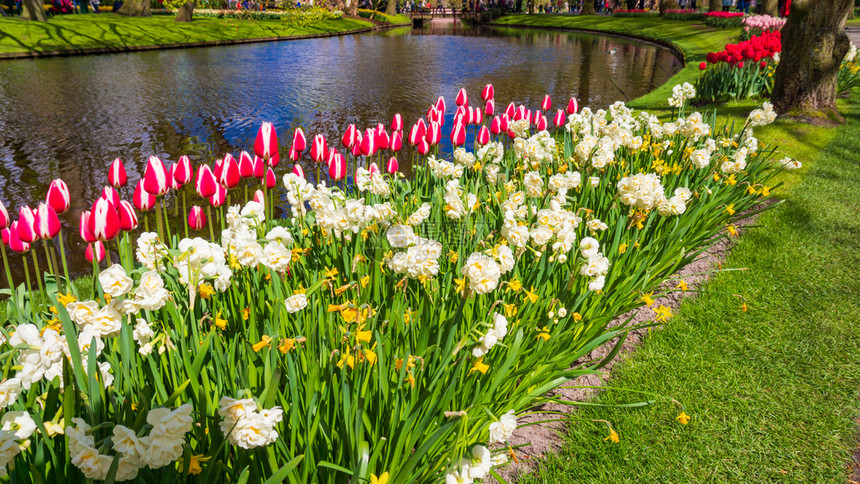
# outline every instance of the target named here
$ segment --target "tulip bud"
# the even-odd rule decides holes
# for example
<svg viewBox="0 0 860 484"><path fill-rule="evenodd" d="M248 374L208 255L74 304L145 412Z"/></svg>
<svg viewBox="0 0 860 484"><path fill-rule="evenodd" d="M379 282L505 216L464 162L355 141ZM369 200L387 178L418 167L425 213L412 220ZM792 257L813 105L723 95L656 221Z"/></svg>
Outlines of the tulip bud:
<svg viewBox="0 0 860 484"><path fill-rule="evenodd" d="M432 146L438 145L441 141L442 136L441 125L435 122L431 122L426 135L425 136L426 141Z"/></svg>
<svg viewBox="0 0 860 484"><path fill-rule="evenodd" d="M89 243L85 252L86 258L91 264L95 258L99 263L103 261L105 257L105 249L104 245L101 241L97 241L93 243Z"/></svg>
<svg viewBox="0 0 860 484"><path fill-rule="evenodd" d="M468 97L465 88L461 88L458 93L456 97L455 103L459 106L469 105L468 104Z"/></svg>
<svg viewBox="0 0 860 484"><path fill-rule="evenodd" d="M150 156L144 174L144 189L148 192L157 196L161 196L167 193L169 186L167 176L167 171L162 161L157 156Z"/></svg>
<svg viewBox="0 0 860 484"><path fill-rule="evenodd" d="M347 169L347 164L345 158L339 153L335 153L329 166L329 174L331 178L337 181L344 179L346 175Z"/></svg>
<svg viewBox="0 0 860 484"><path fill-rule="evenodd" d="M293 138L292 147L293 150L300 154L305 150L307 145L306 138L302 129L300 128L296 128Z"/></svg>
<svg viewBox="0 0 860 484"><path fill-rule="evenodd" d="M270 166L266 171L265 178L265 185L267 189L272 189L276 187L277 183L277 179L273 170Z"/></svg>
<svg viewBox="0 0 860 484"><path fill-rule="evenodd" d="M482 90L481 94L482 98L485 102L493 99L494 97L494 88L492 84L486 84Z"/></svg>
<svg viewBox="0 0 860 484"><path fill-rule="evenodd" d="M409 144L413 146L417 145L422 138L424 137L424 133L421 132L418 124L416 124L411 127L409 137Z"/></svg>
<svg viewBox="0 0 860 484"><path fill-rule="evenodd" d="M342 145L346 148L350 149L354 146L357 141L357 134L358 130L354 124L350 124L347 128L342 137Z"/></svg>
<svg viewBox="0 0 860 484"><path fill-rule="evenodd" d="M182 185L190 183L194 178L194 170L190 158L186 155L182 155L173 168L173 177L176 182Z"/></svg>
<svg viewBox="0 0 860 484"><path fill-rule="evenodd" d="M430 150L430 145L426 139L422 138L419 142L417 146L417 149L420 155L426 155Z"/></svg>
<svg viewBox="0 0 860 484"><path fill-rule="evenodd" d="M578 103L575 97L571 97L568 103L566 112L568 113L566 114L576 114L578 111Z"/></svg>
<svg viewBox="0 0 860 484"><path fill-rule="evenodd" d="M29 244L37 241L39 237L35 229L35 213L28 207L21 207L19 211L19 218L17 222L17 233L18 237L21 241Z"/></svg>
<svg viewBox="0 0 860 484"><path fill-rule="evenodd" d="M188 224L191 229L196 230L200 230L205 227L206 221L206 216L203 210L200 206L195 205L191 207L188 218Z"/></svg>
<svg viewBox="0 0 860 484"><path fill-rule="evenodd" d="M477 140L480 145L485 145L489 143L491 138L490 137L490 132L487 126L482 126L477 136Z"/></svg>
<svg viewBox="0 0 860 484"><path fill-rule="evenodd" d="M369 128L366 132L361 142L360 149L361 154L365 156L371 156L375 154L377 150L376 142L376 138L374 130Z"/></svg>
<svg viewBox="0 0 860 484"><path fill-rule="evenodd" d="M294 162L298 162L301 156L301 152L294 149L295 148L290 148L288 155L289 159Z"/></svg>
<svg viewBox="0 0 860 484"><path fill-rule="evenodd" d="M227 194L227 189L221 185L216 185L216 192L209 199L211 205L216 208L221 206L225 203Z"/></svg>
<svg viewBox="0 0 860 484"><path fill-rule="evenodd" d="M208 198L214 195L217 190L217 184L215 176L211 169L208 165L203 165L198 169L195 189L198 195L203 198ZM137 209L142 209L139 205Z"/></svg>
<svg viewBox="0 0 860 484"><path fill-rule="evenodd" d="M170 189L177 190L182 189L183 183L177 181L174 174L177 168L176 163L168 168L168 180L170 185Z"/></svg>
<svg viewBox="0 0 860 484"><path fill-rule="evenodd" d="M497 116L495 116L492 121L490 126L490 130L493 135L498 135L501 131L502 133L501 124L501 119Z"/></svg>
<svg viewBox="0 0 860 484"><path fill-rule="evenodd" d="M351 154L355 157L357 157L361 155L361 151L360 146L361 144L360 139L359 141L355 143L351 149Z"/></svg>
<svg viewBox="0 0 860 484"><path fill-rule="evenodd" d="M473 120L472 120L474 125L479 125L483 124L484 115L480 107L475 107L473 115Z"/></svg>
<svg viewBox="0 0 860 484"><path fill-rule="evenodd" d="M516 112L516 108L513 102L511 102L507 107L504 114L506 114L509 119L513 118Z"/></svg>
<svg viewBox="0 0 860 484"><path fill-rule="evenodd" d="M64 214L70 207L70 193L68 187L65 182L59 179L56 179L50 184L46 198L46 202L52 207L57 214Z"/></svg>
<svg viewBox="0 0 860 484"><path fill-rule="evenodd" d="M123 163L120 158L116 158L109 167L108 178L109 183L114 187L118 189L126 185L127 183L127 174Z"/></svg>
<svg viewBox="0 0 860 484"><path fill-rule="evenodd" d="M7 228L0 229L0 241L2 241L3 245L4 245L8 246L10 241L11 234L11 230L8 226Z"/></svg>
<svg viewBox="0 0 860 484"><path fill-rule="evenodd" d="M393 174L398 171L399 167L399 165L396 157L395 156L391 156L387 163L386 168L386 170L389 174Z"/></svg>
<svg viewBox="0 0 860 484"><path fill-rule="evenodd" d="M494 107L494 101L495 100L491 99L487 100L485 105L484 112L486 116L493 116L495 108Z"/></svg>
<svg viewBox="0 0 860 484"><path fill-rule="evenodd" d="M138 218L132 204L125 200L121 200L118 206L119 222L120 229L127 232L136 229L139 224Z"/></svg>
<svg viewBox="0 0 860 484"><path fill-rule="evenodd" d="M518 121L525 118L526 116L526 111L525 106L521 105L515 109L514 112L512 119L515 121Z"/></svg>
<svg viewBox="0 0 860 484"><path fill-rule="evenodd" d="M235 158L231 155L227 154L224 159L221 174L219 178L219 183L226 188L230 189L237 187L241 179L240 176L240 170L239 165Z"/></svg>
<svg viewBox="0 0 860 484"><path fill-rule="evenodd" d="M311 148L311 156L312 160L318 163L322 163L325 159L328 152L328 147L327 142L324 135L318 134L314 136Z"/></svg>
<svg viewBox="0 0 860 484"><path fill-rule="evenodd" d="M94 236L89 228L89 221L91 217L91 211L82 211L80 218L79 233L81 237L84 241L89 243L97 241L96 237Z"/></svg>
<svg viewBox="0 0 860 484"><path fill-rule="evenodd" d="M18 221L14 221L11 225L9 229L9 245L10 249L17 253L26 253L30 248L30 244L21 240L18 234Z"/></svg>
<svg viewBox="0 0 860 484"><path fill-rule="evenodd" d="M253 163L253 176L258 179L263 180L265 176L266 170L266 166L265 162L262 158L255 156Z"/></svg>
<svg viewBox="0 0 860 484"><path fill-rule="evenodd" d="M380 170L378 166L375 162L372 162L368 168L370 175L375 175L380 173Z"/></svg>
<svg viewBox="0 0 860 484"><path fill-rule="evenodd" d="M217 159L214 164L212 170L213 173L216 179L216 181L220 179L222 171L223 171L224 164L224 160L222 159Z"/></svg>
<svg viewBox="0 0 860 484"><path fill-rule="evenodd" d="M100 197L110 201L115 207L118 207L120 200L121 200L119 194L113 187L109 186L105 186Z"/></svg>
<svg viewBox="0 0 860 484"><path fill-rule="evenodd" d="M51 206L44 203L40 203L36 211L34 227L38 236L43 239L51 239L55 237L59 234L61 227L57 214Z"/></svg>
<svg viewBox="0 0 860 484"><path fill-rule="evenodd" d="M551 98L547 93L544 98L542 103L541 106L542 111L549 111L551 108Z"/></svg>
<svg viewBox="0 0 860 484"><path fill-rule="evenodd" d="M450 137L451 143L455 146L461 146L465 143L466 133L466 128L464 124L460 123L454 125L452 129Z"/></svg>
<svg viewBox="0 0 860 484"><path fill-rule="evenodd" d="M267 160L268 166L274 168L278 166L280 158L279 153L275 153L274 155Z"/></svg>
<svg viewBox="0 0 860 484"><path fill-rule="evenodd" d="M435 104L435 109L441 113L444 113L446 110L446 106L445 102L444 97L440 96L437 100Z"/></svg>
<svg viewBox="0 0 860 484"><path fill-rule="evenodd" d="M263 205L265 205L265 195L263 191L259 189L255 191L253 199L254 201Z"/></svg>
<svg viewBox="0 0 860 484"><path fill-rule="evenodd" d="M248 152L242 151L240 155L239 162L239 175L245 179L254 177L254 170L255 164L254 160Z"/></svg>
<svg viewBox="0 0 860 484"><path fill-rule="evenodd" d="M548 125L547 118L542 114L538 113L534 116L537 118L536 121L536 127L538 131L543 131L547 129Z"/></svg>
<svg viewBox="0 0 860 484"><path fill-rule="evenodd" d="M510 119L507 115L503 115L500 119L500 126L501 132L507 133L509 130Z"/></svg>
<svg viewBox="0 0 860 484"><path fill-rule="evenodd" d="M11 219L10 218L7 210L1 199L0 199L0 230L8 228L11 223Z"/></svg>
<svg viewBox="0 0 860 484"><path fill-rule="evenodd" d="M112 202L103 198L99 198L94 205L89 220L89 230L96 239L102 241L109 241L116 237L120 230L119 221L119 216L115 207Z"/></svg>
<svg viewBox="0 0 860 484"><path fill-rule="evenodd" d="M560 127L564 125L566 120L565 111L561 109L558 109L554 117L554 124L556 127Z"/></svg>
<svg viewBox="0 0 860 484"><path fill-rule="evenodd" d="M292 173L299 177L303 179L305 178L305 175L303 169L300 165L296 164L293 168Z"/></svg>
<svg viewBox="0 0 860 484"><path fill-rule="evenodd" d="M403 126L403 122L401 113L396 113L393 117L391 125L391 130L394 131L398 131L402 130Z"/></svg>
<svg viewBox="0 0 860 484"><path fill-rule="evenodd" d="M390 149L394 152L399 152L402 148L402 131L396 131L392 133L390 144Z"/></svg>
<svg viewBox="0 0 860 484"><path fill-rule="evenodd" d="M376 141L377 149L388 149L390 145L390 138L388 134L383 127L382 129L377 129L376 134Z"/></svg>
<svg viewBox="0 0 860 484"><path fill-rule="evenodd" d="M278 155L278 144L276 131L271 122L263 122L259 129L255 140L254 149L256 156L266 160Z"/></svg>

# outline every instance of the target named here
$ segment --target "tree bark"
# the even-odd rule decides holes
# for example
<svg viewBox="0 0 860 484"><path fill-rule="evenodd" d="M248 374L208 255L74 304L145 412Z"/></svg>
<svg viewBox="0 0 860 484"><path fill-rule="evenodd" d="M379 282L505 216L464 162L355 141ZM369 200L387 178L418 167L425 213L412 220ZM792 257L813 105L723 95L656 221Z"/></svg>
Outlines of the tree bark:
<svg viewBox="0 0 860 484"><path fill-rule="evenodd" d="M139 17L151 17L150 0L130 0L123 4L116 13L120 15Z"/></svg>
<svg viewBox="0 0 860 484"><path fill-rule="evenodd" d="M773 17L777 17L779 13L778 8L779 0L764 0L762 13Z"/></svg>
<svg viewBox="0 0 860 484"><path fill-rule="evenodd" d="M721 11L722 9L722 4L721 0L709 0L708 10L712 12L717 11Z"/></svg>
<svg viewBox="0 0 860 484"><path fill-rule="evenodd" d="M23 5L24 9L22 17L23 19L37 21L45 21L47 20L42 4L41 0L23 0Z"/></svg>
<svg viewBox="0 0 860 484"><path fill-rule="evenodd" d="M195 4L194 1L189 0L184 4L179 7L175 21L178 22L192 22L193 12Z"/></svg>
<svg viewBox="0 0 860 484"><path fill-rule="evenodd" d="M850 47L850 40L845 30L848 13L853 6L853 0L793 0L788 20L782 31L782 49L780 62L776 69L772 101L777 113L803 117L823 118L832 121L843 121L836 109L836 84L839 67Z"/></svg>
<svg viewBox="0 0 860 484"><path fill-rule="evenodd" d="M388 15L395 15L396 13L397 0L388 0L388 3L386 7L385 14Z"/></svg>
<svg viewBox="0 0 860 484"><path fill-rule="evenodd" d="M358 17L358 6L359 0L346 0L346 5L347 9L346 14L351 17Z"/></svg>
<svg viewBox="0 0 860 484"><path fill-rule="evenodd" d="M580 15L595 15L596 13L594 6L594 1L592 0L583 0L583 6Z"/></svg>

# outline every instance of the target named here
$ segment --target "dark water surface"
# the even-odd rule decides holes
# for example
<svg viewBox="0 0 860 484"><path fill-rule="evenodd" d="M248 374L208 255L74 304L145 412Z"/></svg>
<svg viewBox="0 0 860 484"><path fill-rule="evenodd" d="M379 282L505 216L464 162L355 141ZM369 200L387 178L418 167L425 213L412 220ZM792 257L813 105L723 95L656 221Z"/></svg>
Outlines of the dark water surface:
<svg viewBox="0 0 860 484"><path fill-rule="evenodd" d="M545 93L551 94L555 107L564 107L569 96L578 96L582 106L605 107L615 101L638 97L661 85L682 66L668 50L638 41L570 32L482 27L475 29L437 20L423 29L404 28L378 33L319 39L108 55L0 62L0 197L15 218L20 204L36 205L44 196L51 180L60 177L69 184L73 209L63 217L65 224L76 228L80 211L88 208L106 183L106 167L116 156L125 160L132 188L149 155L158 155L168 163L187 153L196 164L251 148L259 123L271 120L279 131L284 154L291 126L304 125L309 138L320 131L338 142L345 126L352 122L363 128L381 122L388 126L394 113L402 112L406 129L442 94L448 103L448 120L442 134L447 138L457 90L465 86L474 105L479 102L482 85L493 82L498 113L511 101L537 108ZM70 236L73 265L84 268L83 245L76 235ZM279 165L279 177L287 168ZM128 188L121 195L131 198Z"/></svg>

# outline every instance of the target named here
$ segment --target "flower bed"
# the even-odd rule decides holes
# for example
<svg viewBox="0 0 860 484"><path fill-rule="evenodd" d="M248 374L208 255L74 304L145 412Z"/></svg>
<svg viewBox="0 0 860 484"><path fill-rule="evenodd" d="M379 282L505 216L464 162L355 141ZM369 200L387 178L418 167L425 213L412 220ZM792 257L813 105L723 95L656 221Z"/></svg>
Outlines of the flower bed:
<svg viewBox="0 0 860 484"><path fill-rule="evenodd" d="M295 25L310 25L325 20L333 20L342 18L343 12L314 7L298 9L265 11L242 9L194 9L193 16L204 17L259 20L280 20ZM177 10L165 9L153 9L153 15L176 15Z"/></svg>
<svg viewBox="0 0 860 484"><path fill-rule="evenodd" d="M663 18L669 20L702 20L706 17L703 12L698 10L688 9L686 10L666 10L663 14Z"/></svg>
<svg viewBox="0 0 860 484"><path fill-rule="evenodd" d="M792 161L775 162L758 144L751 130L775 118L768 105L754 111L740 130L715 125L715 118L686 112L694 88L678 85L669 101L679 116L666 123L617 102L606 111L579 110L575 100L553 112L548 96L539 110L512 105L492 119L460 93L450 139L455 148L451 161L436 157L446 103L441 99L409 130L396 115L390 131L380 125L361 132L351 125L341 140L346 156L318 134L309 143L297 128L285 157L296 163L282 177L288 218L273 220L278 170L283 170L277 136L269 123L262 125L253 151L194 168L186 156L169 168L152 156L130 202L122 199L111 185L81 218L80 235L89 242L94 266L94 295L77 294L57 265L31 289L18 286L8 306L10 321L2 330L6 373L0 387L2 464L15 481L81 481L85 478L161 482L176 480L262 482L474 482L490 475L517 451L505 446L521 412L550 398L546 392L600 366L569 368L572 362L628 330L606 327L618 315L649 302L655 288L726 233L734 234L733 218L768 196L775 169ZM23 206L15 222L0 208L0 226L12 252L31 261L40 236L50 253L60 228L56 213L69 209L68 189L58 179L35 211ZM412 180L398 171L404 139L414 147ZM121 188L128 179L120 159L109 167L108 183ZM170 205L185 207L193 204L180 227L161 214ZM476 130L475 150L464 149L468 125ZM668 320L672 313L663 306L653 308L655 322ZM494 108L492 86L486 86L481 106Z"/></svg>
<svg viewBox="0 0 860 484"><path fill-rule="evenodd" d="M742 40L746 40L764 33L778 31L785 25L786 19L776 17L772 17L768 15L752 15L744 18L742 22L743 27Z"/></svg>
<svg viewBox="0 0 860 484"><path fill-rule="evenodd" d="M710 102L732 99L740 99L769 96L773 88L773 75L781 50L781 34L777 31L763 34L735 44L728 44L723 51L706 54L707 64L703 62L700 67L703 71L696 83L696 88L699 100Z"/></svg>
<svg viewBox="0 0 860 484"><path fill-rule="evenodd" d="M719 28L732 28L741 27L744 15L742 12L725 12L717 11L715 12L708 12L704 14L704 23L709 26Z"/></svg>

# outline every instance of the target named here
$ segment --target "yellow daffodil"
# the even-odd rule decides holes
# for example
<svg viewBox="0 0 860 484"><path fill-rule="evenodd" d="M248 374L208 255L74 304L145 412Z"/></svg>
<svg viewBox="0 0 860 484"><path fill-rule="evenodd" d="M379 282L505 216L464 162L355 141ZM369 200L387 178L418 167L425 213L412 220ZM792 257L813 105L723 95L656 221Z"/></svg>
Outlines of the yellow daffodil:
<svg viewBox="0 0 860 484"><path fill-rule="evenodd" d="M550 338L549 328L545 326L544 327L540 329L538 334L537 337L544 340L544 341L548 341Z"/></svg>
<svg viewBox="0 0 860 484"><path fill-rule="evenodd" d="M70 294L72 293L66 294L58 293L57 295L57 299L59 303L63 305L65 307L69 304L78 300L77 299L74 295Z"/></svg>
<svg viewBox="0 0 860 484"><path fill-rule="evenodd" d="M613 443L618 443L620 442L620 438L616 431L614 429L610 429L610 434L603 440L605 441L609 440Z"/></svg>
<svg viewBox="0 0 860 484"><path fill-rule="evenodd" d="M211 456L204 457L202 453L197 455L191 455L190 460L189 467L189 471L188 471L190 475L197 475L202 472L202 468L200 464L207 461L211 459ZM177 462L178 467L180 470L184 468L184 464L183 459L179 459Z"/></svg>
<svg viewBox="0 0 860 484"><path fill-rule="evenodd" d="M404 381L408 382L413 389L415 386L415 380L414 375L410 372L408 372L406 377Z"/></svg>
<svg viewBox="0 0 860 484"><path fill-rule="evenodd" d="M249 320L250 314L250 308L245 308L241 310L242 318L242 319L246 321Z"/></svg>
<svg viewBox="0 0 860 484"><path fill-rule="evenodd" d="M748 311L748 307L746 303L744 301L740 307L740 308L742 312L746 312Z"/></svg>
<svg viewBox="0 0 860 484"><path fill-rule="evenodd" d="M214 322L215 326L222 330L225 330L228 322L226 319L222 319L221 316L221 311L219 311L214 320Z"/></svg>
<svg viewBox="0 0 860 484"><path fill-rule="evenodd" d="M679 282L676 288L680 288L683 291L687 291L688 289L688 284L683 280L679 280Z"/></svg>
<svg viewBox="0 0 860 484"><path fill-rule="evenodd" d="M619 249L619 254L625 254L628 246L628 244L620 244Z"/></svg>
<svg viewBox="0 0 860 484"><path fill-rule="evenodd" d="M58 311L57 307L52 305L52 306L49 307L49 311L55 315L59 314L58 313Z"/></svg>
<svg viewBox="0 0 860 484"><path fill-rule="evenodd" d="M285 354L295 347L296 339L290 338L286 338L281 340L278 346L278 350Z"/></svg>
<svg viewBox="0 0 860 484"><path fill-rule="evenodd" d="M454 279L455 285L455 292L459 294L459 293L463 293L465 289L465 279Z"/></svg>
<svg viewBox="0 0 860 484"><path fill-rule="evenodd" d="M508 291L519 292L522 288L522 284L517 278L513 278L513 279L507 282L506 292Z"/></svg>
<svg viewBox="0 0 860 484"><path fill-rule="evenodd" d="M255 352L259 352L261 349L270 345L272 339L268 335L264 335L261 340L261 341L253 345L252 347Z"/></svg>
<svg viewBox="0 0 860 484"><path fill-rule="evenodd" d="M215 291L212 285L208 283L204 283L198 286L198 293L202 299L210 299L215 292Z"/></svg>
<svg viewBox="0 0 860 484"><path fill-rule="evenodd" d="M344 285L339 287L334 290L334 292L336 296L340 296L340 295L351 287L351 284L346 284Z"/></svg>
<svg viewBox="0 0 860 484"><path fill-rule="evenodd" d="M506 318L510 318L516 315L518 311L517 305L514 303L510 303L512 304L503 304L503 306L505 313Z"/></svg>
<svg viewBox="0 0 860 484"><path fill-rule="evenodd" d="M736 227L733 225L729 225L726 227L729 234L733 237L737 237L738 235Z"/></svg>
<svg viewBox="0 0 860 484"><path fill-rule="evenodd" d="M656 317L655 318L656 321L664 322L669 320L668 319L672 317L671 309L663 305L661 305L655 309L651 309L655 312Z"/></svg>
<svg viewBox="0 0 860 484"><path fill-rule="evenodd" d="M645 294L644 293L641 297L641 301L642 301L649 307L654 304L654 300L651 296L653 295L653 290L652 292Z"/></svg>
<svg viewBox="0 0 860 484"><path fill-rule="evenodd" d="M537 302L539 298L537 294L535 293L535 289L532 285L531 290L532 291L526 290L524 290L524 292L528 301L532 303L536 303Z"/></svg>
<svg viewBox="0 0 860 484"><path fill-rule="evenodd" d="M336 268L327 268L324 272L323 274L325 278L335 278L339 273L338 269Z"/></svg>
<svg viewBox="0 0 860 484"><path fill-rule="evenodd" d="M375 474L371 474L370 477L370 484L388 484L389 480L389 474L388 472L384 472L384 473L377 477Z"/></svg>
<svg viewBox="0 0 860 484"><path fill-rule="evenodd" d="M360 283L362 288L366 287L370 281L370 276L368 275L366 275L360 278Z"/></svg>
<svg viewBox="0 0 860 484"><path fill-rule="evenodd" d="M489 366L483 362L483 356L475 360L471 369L470 368L470 373L477 371L482 374L486 374L489 369Z"/></svg>
<svg viewBox="0 0 860 484"><path fill-rule="evenodd" d="M725 211L727 213L730 215L735 215L734 204L730 204L726 206Z"/></svg>
<svg viewBox="0 0 860 484"><path fill-rule="evenodd" d="M452 250L449 250L448 256L449 260L450 263L454 264L458 261L459 255L458 253Z"/></svg>
<svg viewBox="0 0 860 484"><path fill-rule="evenodd" d="M691 417L682 410L681 412L676 418L682 425L686 425L690 422Z"/></svg>

